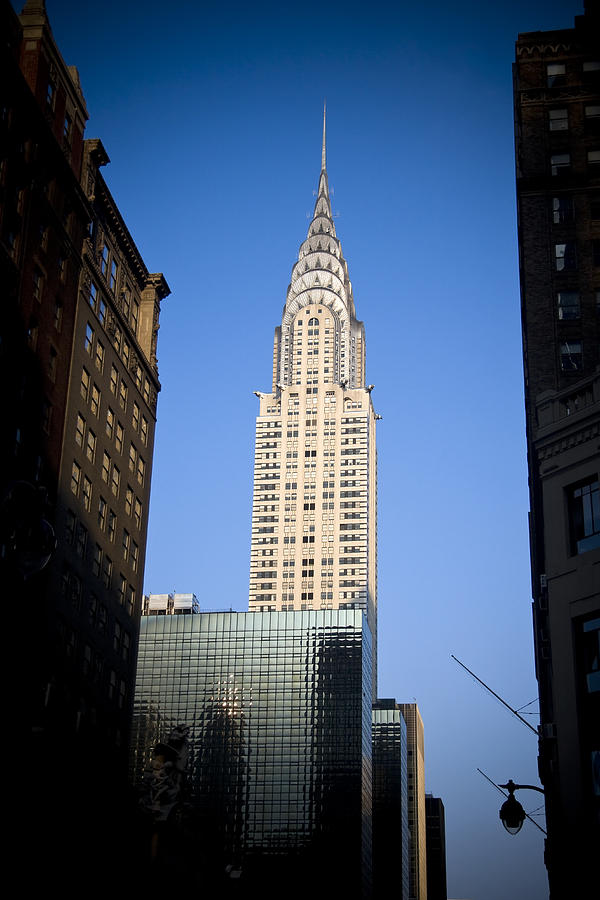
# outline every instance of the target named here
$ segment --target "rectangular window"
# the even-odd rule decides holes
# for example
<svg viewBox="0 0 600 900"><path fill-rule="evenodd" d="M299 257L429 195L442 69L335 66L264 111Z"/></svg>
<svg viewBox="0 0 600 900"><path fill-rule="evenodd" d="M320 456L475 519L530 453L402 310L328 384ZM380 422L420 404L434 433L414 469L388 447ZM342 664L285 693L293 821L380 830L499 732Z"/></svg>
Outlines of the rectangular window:
<svg viewBox="0 0 600 900"><path fill-rule="evenodd" d="M123 606L125 605L126 589L127 584L125 576L122 574L119 575L118 595L118 599L119 605Z"/></svg>
<svg viewBox="0 0 600 900"><path fill-rule="evenodd" d="M148 422L144 416L142 416L141 421L140 436L142 441L145 446L148 442Z"/></svg>
<svg viewBox="0 0 600 900"><path fill-rule="evenodd" d="M130 446L129 455L129 468L131 472L135 472L136 462L136 458L137 454L135 446L134 447L133 442Z"/></svg>
<svg viewBox="0 0 600 900"><path fill-rule="evenodd" d="M111 542L114 542L116 530L117 517L114 511L110 508L108 518L108 537Z"/></svg>
<svg viewBox="0 0 600 900"><path fill-rule="evenodd" d="M88 297L88 301L91 308L95 310L96 308L98 296L98 289L95 283L92 281L90 284L90 288Z"/></svg>
<svg viewBox="0 0 600 900"><path fill-rule="evenodd" d="M561 369L566 372L581 371L583 367L582 350L582 345L581 341L571 341L561 343L560 347L561 361Z"/></svg>
<svg viewBox="0 0 600 900"><path fill-rule="evenodd" d="M555 87L563 85L566 83L566 68L565 64L549 64L546 66L547 80L547 87Z"/></svg>
<svg viewBox="0 0 600 900"><path fill-rule="evenodd" d="M102 478L105 483L108 483L109 479L110 469L110 465L111 461L109 455L105 450L103 454L102 473Z"/></svg>
<svg viewBox="0 0 600 900"><path fill-rule="evenodd" d="M101 546L99 544L95 544L92 566L93 573L96 577L100 577L102 562L103 554Z"/></svg>
<svg viewBox="0 0 600 900"><path fill-rule="evenodd" d="M112 476L111 489L114 496L118 497L119 493L120 479L120 471L117 466L113 466L112 472Z"/></svg>
<svg viewBox="0 0 600 900"><path fill-rule="evenodd" d="M93 342L94 332L92 327L88 322L86 327L84 343L84 347L87 353L91 355L93 346Z"/></svg>
<svg viewBox="0 0 600 900"><path fill-rule="evenodd" d="M101 250L101 257L100 264L102 275L106 277L108 271L109 261L109 251L108 244L104 243Z"/></svg>
<svg viewBox="0 0 600 900"><path fill-rule="evenodd" d="M80 487L81 477L81 468L76 461L73 461L72 467L71 482L71 490L74 495L78 496Z"/></svg>
<svg viewBox="0 0 600 900"><path fill-rule="evenodd" d="M584 108L584 120L585 130L587 134L600 134L600 105L586 105Z"/></svg>
<svg viewBox="0 0 600 900"><path fill-rule="evenodd" d="M139 549L137 544L134 540L131 543L131 551L130 555L131 561L131 565L134 572L137 572L139 555Z"/></svg>
<svg viewBox="0 0 600 900"><path fill-rule="evenodd" d="M90 404L90 408L92 412L95 416L99 415L101 395L100 391L95 383L92 388Z"/></svg>
<svg viewBox="0 0 600 900"><path fill-rule="evenodd" d="M106 524L107 504L105 499L101 496L99 497L98 512L98 523L101 530L104 530Z"/></svg>
<svg viewBox="0 0 600 900"><path fill-rule="evenodd" d="M105 353L105 349L103 344L98 340L96 344L96 350L95 361L96 367L101 373L104 369Z"/></svg>
<svg viewBox="0 0 600 900"><path fill-rule="evenodd" d="M558 109L553 109L549 110L549 131L561 131L568 130L568 112L566 108L560 108Z"/></svg>
<svg viewBox="0 0 600 900"><path fill-rule="evenodd" d="M140 409L138 404L135 401L133 405L132 418L132 424L134 429L138 432L140 420Z"/></svg>
<svg viewBox="0 0 600 900"><path fill-rule="evenodd" d="M115 446L119 454L123 453L122 452L123 446L123 427L120 422L117 422L116 430L115 435Z"/></svg>
<svg viewBox="0 0 600 900"><path fill-rule="evenodd" d="M142 505L139 499L136 497L134 505L134 520L137 527L139 529L141 528L142 520Z"/></svg>
<svg viewBox="0 0 600 900"><path fill-rule="evenodd" d="M88 459L93 464L95 460L96 447L97 443L96 436L92 430L88 430L86 450L86 454Z"/></svg>
<svg viewBox="0 0 600 900"><path fill-rule="evenodd" d="M130 516L132 514L134 493L130 485L127 485L125 497L125 508L126 514Z"/></svg>
<svg viewBox="0 0 600 900"><path fill-rule="evenodd" d="M102 570L102 579L104 586L108 589L110 589L112 576L112 562L110 558L106 554L103 559Z"/></svg>
<svg viewBox="0 0 600 900"><path fill-rule="evenodd" d="M118 384L118 372L115 366L113 365L111 366L110 383L110 387L111 393L116 396Z"/></svg>
<svg viewBox="0 0 600 900"><path fill-rule="evenodd" d="M563 224L572 222L574 218L574 210L572 197L568 195L561 195L552 199L552 206L553 224Z"/></svg>
<svg viewBox="0 0 600 900"><path fill-rule="evenodd" d="M130 542L130 536L128 531L124 528L122 536L122 555L124 560L127 560L129 558Z"/></svg>
<svg viewBox="0 0 600 900"><path fill-rule="evenodd" d="M138 323L139 315L139 302L134 298L132 303L131 318L131 323L134 334L138 335L137 334Z"/></svg>
<svg viewBox="0 0 600 900"><path fill-rule="evenodd" d="M117 275L118 267L116 262L114 259L111 261L110 274L110 290L114 293L117 283Z"/></svg>
<svg viewBox="0 0 600 900"><path fill-rule="evenodd" d="M594 549L600 548L600 486L597 475L588 480L572 486L567 490L571 549L571 554L579 554Z"/></svg>
<svg viewBox="0 0 600 900"><path fill-rule="evenodd" d="M114 411L109 407L107 408L106 429L106 433L109 438L112 438L114 430Z"/></svg>
<svg viewBox="0 0 600 900"><path fill-rule="evenodd" d="M107 308L104 300L100 299L98 307L98 317L102 325L105 324Z"/></svg>
<svg viewBox="0 0 600 900"><path fill-rule="evenodd" d="M563 243L555 244L555 265L556 271L572 271L576 269L576 246L574 241L570 241Z"/></svg>
<svg viewBox="0 0 600 900"><path fill-rule="evenodd" d="M588 165L593 166L600 166L600 149L595 149L587 151L587 159Z"/></svg>
<svg viewBox="0 0 600 900"><path fill-rule="evenodd" d="M75 439L77 446L83 447L85 431L85 419L78 413L76 424Z"/></svg>
<svg viewBox="0 0 600 900"><path fill-rule="evenodd" d="M90 386L90 375L85 368L82 371L80 390L81 395L84 400L87 401L89 396Z"/></svg>
<svg viewBox="0 0 600 900"><path fill-rule="evenodd" d="M569 153L563 153L561 154L552 154L550 158L551 170L552 176L559 176L569 173L571 162Z"/></svg>
<svg viewBox="0 0 600 900"><path fill-rule="evenodd" d="M82 497L84 507L88 513L91 509L92 495L92 484L90 480L87 476L84 476L83 482Z"/></svg>
<svg viewBox="0 0 600 900"><path fill-rule="evenodd" d="M569 320L578 319L580 314L580 296L578 292L570 291L562 291L558 293L558 311L560 320Z"/></svg>

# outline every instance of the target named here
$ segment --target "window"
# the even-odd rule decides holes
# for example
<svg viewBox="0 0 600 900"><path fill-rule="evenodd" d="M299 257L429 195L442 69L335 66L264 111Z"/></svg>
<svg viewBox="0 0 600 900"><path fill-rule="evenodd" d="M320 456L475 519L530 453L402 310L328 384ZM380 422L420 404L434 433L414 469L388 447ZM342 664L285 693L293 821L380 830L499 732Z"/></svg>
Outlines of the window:
<svg viewBox="0 0 600 900"><path fill-rule="evenodd" d="M142 485L144 484L145 474L145 461L139 455L137 466L137 478L138 482Z"/></svg>
<svg viewBox="0 0 600 900"><path fill-rule="evenodd" d="M600 106L596 105L589 105L584 107L584 124L586 133L591 134L596 134L600 133Z"/></svg>
<svg viewBox="0 0 600 900"><path fill-rule="evenodd" d="M75 435L75 441L78 446L83 447L85 431L85 419L78 413L77 417Z"/></svg>
<svg viewBox="0 0 600 900"><path fill-rule="evenodd" d="M565 153L561 154L552 154L550 158L552 176L557 176L567 174L570 168L571 161L570 160L570 153Z"/></svg>
<svg viewBox="0 0 600 900"><path fill-rule="evenodd" d="M127 485L125 497L125 511L127 515L132 515L134 493L130 485Z"/></svg>
<svg viewBox="0 0 600 900"><path fill-rule="evenodd" d="M102 570L102 579L104 586L108 589L110 589L112 576L112 562L110 558L106 554L103 559Z"/></svg>
<svg viewBox="0 0 600 900"><path fill-rule="evenodd" d="M106 522L107 506L106 500L100 496L98 506L98 523L101 530L104 530Z"/></svg>
<svg viewBox="0 0 600 900"><path fill-rule="evenodd" d="M591 60L583 62L582 68L583 72L583 80L589 83L598 82L600 75L600 60Z"/></svg>
<svg viewBox="0 0 600 900"><path fill-rule="evenodd" d="M547 87L555 87L563 85L566 83L566 68L565 64L549 64L546 66L547 80Z"/></svg>
<svg viewBox="0 0 600 900"><path fill-rule="evenodd" d="M121 379L119 390L119 402L121 407L125 412L127 405L127 399L128 389L126 383Z"/></svg>
<svg viewBox="0 0 600 900"><path fill-rule="evenodd" d="M136 497L134 505L134 520L136 525L138 529L141 528L142 518L142 505L140 500Z"/></svg>
<svg viewBox="0 0 600 900"><path fill-rule="evenodd" d="M579 318L580 312L580 297L579 292L569 291L558 292L558 311L560 320L571 320Z"/></svg>
<svg viewBox="0 0 600 900"><path fill-rule="evenodd" d="M117 466L113 466L112 473L111 489L114 496L118 497L119 493L120 481L120 471Z"/></svg>
<svg viewBox="0 0 600 900"><path fill-rule="evenodd" d="M109 407L107 408L106 429L106 433L109 438L112 438L114 429L114 411Z"/></svg>
<svg viewBox="0 0 600 900"><path fill-rule="evenodd" d="M82 398L87 401L89 396L90 386L90 375L85 368L82 371L80 391Z"/></svg>
<svg viewBox="0 0 600 900"><path fill-rule="evenodd" d="M116 396L118 383L118 372L115 366L113 365L111 366L110 383L110 388L111 392Z"/></svg>
<svg viewBox="0 0 600 900"><path fill-rule="evenodd" d="M141 423L140 436L143 444L147 446L148 440L148 422L144 416L142 416Z"/></svg>
<svg viewBox="0 0 600 900"><path fill-rule="evenodd" d="M63 138L64 142L70 142L72 133L72 117L67 113L65 116L63 127Z"/></svg>
<svg viewBox="0 0 600 900"><path fill-rule="evenodd" d="M582 349L582 345L581 341L571 341L560 344L561 364L561 369L566 372L573 371L579 371L583 368Z"/></svg>
<svg viewBox="0 0 600 900"><path fill-rule="evenodd" d="M93 342L94 332L89 322L86 326L84 345L86 352L91 355L93 346Z"/></svg>
<svg viewBox="0 0 600 900"><path fill-rule="evenodd" d="M88 459L93 464L95 460L96 446L97 442L96 440L96 436L92 430L88 430L86 450L86 454Z"/></svg>
<svg viewBox="0 0 600 900"><path fill-rule="evenodd" d="M101 250L101 259L100 261L101 271L104 276L106 276L108 271L109 259L109 251L108 244L104 243Z"/></svg>
<svg viewBox="0 0 600 900"><path fill-rule="evenodd" d="M138 404L135 401L133 405L132 420L132 424L134 428L137 432L139 428L140 416L140 409Z"/></svg>
<svg viewBox="0 0 600 900"><path fill-rule="evenodd" d="M131 315L131 323L134 334L138 334L137 333L139 314L139 302L135 299L133 299Z"/></svg>
<svg viewBox="0 0 600 900"><path fill-rule="evenodd" d="M44 279L42 273L38 269L34 269L33 276L33 296L36 301L41 302L43 293L43 289Z"/></svg>
<svg viewBox="0 0 600 900"><path fill-rule="evenodd" d="M118 267L116 262L114 259L111 261L110 274L110 289L114 292L116 288L117 282L117 275Z"/></svg>
<svg viewBox="0 0 600 900"><path fill-rule="evenodd" d="M122 555L124 560L127 560L129 558L130 544L130 536L128 531L124 528L122 536Z"/></svg>
<svg viewBox="0 0 600 900"><path fill-rule="evenodd" d="M122 452L123 446L123 427L120 422L117 422L115 434L115 446L119 454L123 453Z"/></svg>
<svg viewBox="0 0 600 900"><path fill-rule="evenodd" d="M131 565L134 572L137 572L139 555L139 549L137 544L134 540L131 543L131 551L130 553Z"/></svg>
<svg viewBox="0 0 600 900"><path fill-rule="evenodd" d="M566 108L561 108L559 109L553 109L549 110L549 131L561 131L568 130L568 112Z"/></svg>
<svg viewBox="0 0 600 900"><path fill-rule="evenodd" d="M83 483L82 494L83 504L86 511L91 511L92 491L92 484L90 480L87 476L84 476Z"/></svg>
<svg viewBox="0 0 600 900"><path fill-rule="evenodd" d="M99 389L95 383L92 388L90 406L92 412L95 416L99 415L101 395Z"/></svg>
<svg viewBox="0 0 600 900"><path fill-rule="evenodd" d="M597 476L567 488L568 500L569 523L571 550L571 554L578 554L594 549L600 548L600 484Z"/></svg>
<svg viewBox="0 0 600 900"><path fill-rule="evenodd" d="M114 511L110 508L108 519L108 537L111 542L114 542L116 530L117 517Z"/></svg>
<svg viewBox="0 0 600 900"><path fill-rule="evenodd" d="M71 482L71 490L74 495L78 496L80 487L81 475L81 468L76 461L73 461L72 467Z"/></svg>
<svg viewBox="0 0 600 900"><path fill-rule="evenodd" d="M135 472L137 452L135 447L133 443L130 445L129 456L129 468L131 472Z"/></svg>
<svg viewBox="0 0 600 900"><path fill-rule="evenodd" d="M104 300L100 299L98 307L98 317L100 321L103 326L105 324L107 308Z"/></svg>
<svg viewBox="0 0 600 900"><path fill-rule="evenodd" d="M47 90L46 99L47 105L52 112L55 106L56 92L56 85L53 81L49 81L47 86Z"/></svg>
<svg viewBox="0 0 600 900"><path fill-rule="evenodd" d="M90 284L90 288L88 297L88 301L91 308L95 310L96 308L98 296L98 289L95 283L92 281Z"/></svg>
<svg viewBox="0 0 600 900"><path fill-rule="evenodd" d="M103 554L101 546L98 544L96 544L94 550L93 558L92 563L92 569L93 573L96 577L100 577L101 571L102 562Z"/></svg>
<svg viewBox="0 0 600 900"><path fill-rule="evenodd" d="M104 368L105 352L104 345L99 341L97 341L96 346L95 363L98 370L102 372Z"/></svg>
<svg viewBox="0 0 600 900"><path fill-rule="evenodd" d="M563 224L572 222L574 218L573 200L571 196L565 195L554 197L552 201L553 224Z"/></svg>
<svg viewBox="0 0 600 900"><path fill-rule="evenodd" d="M111 460L109 455L105 450L103 454L102 473L102 478L105 483L108 483L109 479L110 467Z"/></svg>
<svg viewBox="0 0 600 900"><path fill-rule="evenodd" d="M555 265L556 271L571 271L576 269L576 248L574 240L565 243L555 244Z"/></svg>

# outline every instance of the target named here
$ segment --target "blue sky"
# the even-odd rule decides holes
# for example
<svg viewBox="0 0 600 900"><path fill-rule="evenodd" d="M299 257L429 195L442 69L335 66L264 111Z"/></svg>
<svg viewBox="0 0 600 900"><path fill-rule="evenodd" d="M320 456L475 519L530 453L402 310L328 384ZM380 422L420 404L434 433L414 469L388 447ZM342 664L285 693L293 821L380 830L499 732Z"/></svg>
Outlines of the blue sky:
<svg viewBox="0 0 600 900"><path fill-rule="evenodd" d="M80 3L46 0L53 31L66 61L78 67L90 114L86 137L100 137L113 161L103 172L150 270L164 272L173 292L164 304L158 345L161 380L146 575L146 591L195 591L204 609L247 608L255 390L270 388L273 329L280 319L292 265L307 228L319 176L322 100L328 105L328 165L336 222L367 337L367 371L379 422L379 694L418 702L425 723L427 790L444 798L447 823L448 897L469 900L540 900L547 897L541 833L528 824L516 838L506 835L497 816L502 797L475 771L480 766L493 780L536 783L536 738L449 659L453 652L516 708L534 699L527 518L527 493L515 209L511 65L518 32L570 27L583 5L549 0L411 5L404 3L221 3ZM539 806L538 794L521 796L527 810Z"/></svg>

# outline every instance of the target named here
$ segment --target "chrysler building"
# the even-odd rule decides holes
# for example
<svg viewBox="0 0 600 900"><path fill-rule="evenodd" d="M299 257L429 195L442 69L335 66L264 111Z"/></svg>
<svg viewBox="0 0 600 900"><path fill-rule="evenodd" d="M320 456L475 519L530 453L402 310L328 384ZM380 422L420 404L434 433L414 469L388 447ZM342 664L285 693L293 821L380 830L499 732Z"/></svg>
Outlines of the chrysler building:
<svg viewBox="0 0 600 900"><path fill-rule="evenodd" d="M325 119L324 115L321 171L313 217L292 272L280 326L275 329L271 392L256 392L260 402L256 431L249 611L308 610L358 608L365 610L374 640L376 635L377 584L376 467L375 415L371 399L372 385L365 385L365 333L363 323L356 318L352 287L332 215L326 164Z"/></svg>

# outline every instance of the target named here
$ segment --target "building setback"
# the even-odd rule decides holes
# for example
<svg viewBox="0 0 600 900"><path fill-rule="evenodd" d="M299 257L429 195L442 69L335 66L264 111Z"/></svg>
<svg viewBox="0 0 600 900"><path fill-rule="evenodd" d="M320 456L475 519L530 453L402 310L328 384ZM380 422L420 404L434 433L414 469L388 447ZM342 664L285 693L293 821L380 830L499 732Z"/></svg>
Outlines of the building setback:
<svg viewBox="0 0 600 900"><path fill-rule="evenodd" d="M600 297L600 68L598 3L590 1L572 29L518 35L514 79L518 224L530 502L530 532L536 668L540 700L539 775L544 786L548 832L546 856L552 900L586 896L597 878L596 854L600 841L600 684L599 661L600 609L600 512L598 436L600 432L599 323Z"/></svg>
<svg viewBox="0 0 600 900"><path fill-rule="evenodd" d="M39 831L36 841L47 858L47 879L68 877L97 857L99 832L108 846L105 816L114 820L126 783L129 734L142 589L158 383L156 344L160 302L170 292L162 275L149 273L99 170L109 159L99 140L84 140L87 111L76 68L66 65L53 38L43 0L27 0L19 18L4 1L0 8L5 53L2 57L2 156L0 167L1 368L7 395L3 413L0 555L4 587L27 613L27 667L36 758L45 761L32 775ZM75 866L65 875L55 839L71 846Z"/></svg>
<svg viewBox="0 0 600 900"><path fill-rule="evenodd" d="M142 616L134 716L132 766L134 783L141 784L155 745L166 741L175 725L189 727L188 781L184 794L183 832L187 834L189 850L173 869L185 870L186 884L201 883L204 890L226 890L228 872L235 871L237 894L244 897L315 896L324 897L337 892L352 898L370 897L371 867L371 700L372 658L371 635L361 610L176 614L175 602L150 596L147 607L156 614Z"/></svg>

